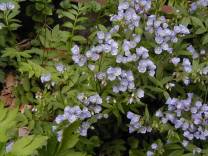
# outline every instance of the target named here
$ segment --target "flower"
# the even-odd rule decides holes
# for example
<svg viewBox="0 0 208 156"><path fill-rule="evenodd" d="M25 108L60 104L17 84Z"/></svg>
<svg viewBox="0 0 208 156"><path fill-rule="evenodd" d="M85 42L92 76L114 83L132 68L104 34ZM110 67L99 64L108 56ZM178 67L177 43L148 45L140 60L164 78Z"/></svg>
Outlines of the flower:
<svg viewBox="0 0 208 156"><path fill-rule="evenodd" d="M6 153L9 153L12 149L14 142L15 141L9 141L6 145Z"/></svg>
<svg viewBox="0 0 208 156"><path fill-rule="evenodd" d="M15 8L15 4L11 2L6 2L8 3L0 3L0 9L1 11L12 10Z"/></svg>
<svg viewBox="0 0 208 156"><path fill-rule="evenodd" d="M77 55L80 54L80 50L78 46L76 45L74 45L71 50L73 55Z"/></svg>
<svg viewBox="0 0 208 156"><path fill-rule="evenodd" d="M97 33L97 37L99 40L103 40L105 37L105 36L104 32L100 31L98 32Z"/></svg>
<svg viewBox="0 0 208 156"><path fill-rule="evenodd" d="M63 137L63 130L61 130L57 132L57 138L58 142L61 142Z"/></svg>
<svg viewBox="0 0 208 156"><path fill-rule="evenodd" d="M204 67L202 70L202 74L204 75L208 75L208 66Z"/></svg>
<svg viewBox="0 0 208 156"><path fill-rule="evenodd" d="M41 81L42 83L49 82L51 79L51 74L49 73L47 74L45 74L41 75Z"/></svg>
<svg viewBox="0 0 208 156"><path fill-rule="evenodd" d="M198 1L191 3L191 5L190 12L194 12L196 10L200 7L207 7L208 5L208 1L206 0L198 0Z"/></svg>
<svg viewBox="0 0 208 156"><path fill-rule="evenodd" d="M143 97L144 97L144 91L142 89L138 89L137 92L137 96L139 99Z"/></svg>
<svg viewBox="0 0 208 156"><path fill-rule="evenodd" d="M190 84L190 78L189 77L185 77L183 80L183 81L186 86Z"/></svg>
<svg viewBox="0 0 208 156"><path fill-rule="evenodd" d="M182 63L184 71L188 73L190 73L192 70L192 68L190 60L187 58L183 58L183 63Z"/></svg>
<svg viewBox="0 0 208 156"><path fill-rule="evenodd" d="M153 143L151 146L152 149L155 150L159 147L158 146L156 143Z"/></svg>
<svg viewBox="0 0 208 156"><path fill-rule="evenodd" d="M66 119L65 116L61 115L59 115L55 118L55 122L58 124L59 124L65 120Z"/></svg>
<svg viewBox="0 0 208 156"><path fill-rule="evenodd" d="M147 156L153 156L155 154L151 151L147 151Z"/></svg>
<svg viewBox="0 0 208 156"><path fill-rule="evenodd" d="M180 62L180 58L176 57L175 57L171 59L171 62L175 65L176 65Z"/></svg>
<svg viewBox="0 0 208 156"><path fill-rule="evenodd" d="M200 56L198 54L192 45L189 45L187 48L187 49L192 55L193 59L198 58Z"/></svg>
<svg viewBox="0 0 208 156"><path fill-rule="evenodd" d="M79 131L81 136L87 136L87 132L90 127L90 123L88 122L83 122L81 125L81 127L79 127Z"/></svg>
<svg viewBox="0 0 208 156"><path fill-rule="evenodd" d="M132 133L136 131L138 133L143 133L143 134L147 132L151 132L152 128L151 127L147 127L143 125L141 124L143 123L140 123L141 116L129 111L128 113L127 111L127 118L131 120L129 126L129 133Z"/></svg>
<svg viewBox="0 0 208 156"><path fill-rule="evenodd" d="M56 70L61 73L63 73L65 69L64 65L62 64L57 64L56 66Z"/></svg>

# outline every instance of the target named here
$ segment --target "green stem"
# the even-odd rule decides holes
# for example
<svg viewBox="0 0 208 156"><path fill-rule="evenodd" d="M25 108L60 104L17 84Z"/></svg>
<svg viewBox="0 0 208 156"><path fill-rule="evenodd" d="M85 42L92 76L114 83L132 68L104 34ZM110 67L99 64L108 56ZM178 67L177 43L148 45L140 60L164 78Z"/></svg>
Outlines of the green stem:
<svg viewBox="0 0 208 156"><path fill-rule="evenodd" d="M75 17L75 19L73 25L71 37L69 42L70 48L71 50L72 44L72 39L74 35L75 29L75 25L76 27L78 17L80 13L80 10L78 8L78 13Z"/></svg>
<svg viewBox="0 0 208 156"><path fill-rule="evenodd" d="M4 10L3 14L5 22L5 24L9 31L10 31L9 23L7 15L7 12L5 11Z"/></svg>

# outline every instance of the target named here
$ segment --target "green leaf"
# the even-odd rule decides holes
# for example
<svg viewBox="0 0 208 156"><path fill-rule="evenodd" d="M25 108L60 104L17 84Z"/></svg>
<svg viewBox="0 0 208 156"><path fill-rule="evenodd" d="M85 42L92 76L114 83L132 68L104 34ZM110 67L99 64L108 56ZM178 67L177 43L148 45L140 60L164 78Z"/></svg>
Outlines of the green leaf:
<svg viewBox="0 0 208 156"><path fill-rule="evenodd" d="M48 139L47 144L47 145L43 147L43 148L39 150L38 156L55 156L56 151L57 153L57 148L59 143L58 143L56 135L54 135Z"/></svg>
<svg viewBox="0 0 208 156"><path fill-rule="evenodd" d="M27 73L29 74L29 78L30 78L35 75L38 79L41 75L41 74L49 72L47 71L42 67L38 64L32 61L28 61L27 63L25 62L20 63L19 71L22 73L26 72Z"/></svg>
<svg viewBox="0 0 208 156"><path fill-rule="evenodd" d="M101 31L106 32L107 32L107 28L103 25L102 24L98 24L98 27Z"/></svg>
<svg viewBox="0 0 208 156"><path fill-rule="evenodd" d="M176 144L169 144L165 145L165 148L168 150L181 150L182 149L180 145Z"/></svg>
<svg viewBox="0 0 208 156"><path fill-rule="evenodd" d="M76 122L74 123L65 129L63 133L63 138L59 148L59 153L65 151L65 150L73 148L77 143L79 140L79 134L77 134L77 130L79 126L79 122Z"/></svg>
<svg viewBox="0 0 208 156"><path fill-rule="evenodd" d="M86 42L86 40L83 36L77 35L78 36L73 36L72 39L73 41L77 41L82 43Z"/></svg>
<svg viewBox="0 0 208 156"><path fill-rule="evenodd" d="M69 12L64 11L62 12L63 16L70 18L71 20L75 20L76 18L73 14Z"/></svg>
<svg viewBox="0 0 208 156"><path fill-rule="evenodd" d="M193 153L186 153L188 154L184 154L181 156L193 156Z"/></svg>
<svg viewBox="0 0 208 156"><path fill-rule="evenodd" d="M12 30L17 30L17 27L18 29L21 25L17 23L13 23L9 25L9 29Z"/></svg>
<svg viewBox="0 0 208 156"><path fill-rule="evenodd" d="M208 30L204 27L199 27L201 28L197 29L198 30L194 33L198 34L202 34L206 32Z"/></svg>
<svg viewBox="0 0 208 156"><path fill-rule="evenodd" d="M177 150L172 152L167 156L180 156L185 152L182 150Z"/></svg>
<svg viewBox="0 0 208 156"><path fill-rule="evenodd" d="M77 22L83 22L89 19L86 17L79 17L77 20Z"/></svg>
<svg viewBox="0 0 208 156"><path fill-rule="evenodd" d="M204 27L204 25L202 21L198 18L193 16L191 16L191 19L194 26L197 26Z"/></svg>
<svg viewBox="0 0 208 156"><path fill-rule="evenodd" d="M206 28L208 28L208 20L207 18L205 22Z"/></svg>
<svg viewBox="0 0 208 156"><path fill-rule="evenodd" d="M24 78L23 81L23 87L25 91L29 92L30 90L30 82L28 78Z"/></svg>
<svg viewBox="0 0 208 156"><path fill-rule="evenodd" d="M180 138L178 134L174 131L173 130L169 130L168 133L168 140L169 140L174 143L176 142L180 142Z"/></svg>
<svg viewBox="0 0 208 156"><path fill-rule="evenodd" d="M176 55L181 56L179 55L188 56L192 56L192 53L189 52L185 50L178 50L180 51L176 51Z"/></svg>
<svg viewBox="0 0 208 156"><path fill-rule="evenodd" d="M124 114L125 112L121 103L119 101L117 104L118 109Z"/></svg>
<svg viewBox="0 0 208 156"><path fill-rule="evenodd" d="M59 156L86 156L86 153L81 152L77 152L73 150L69 150L63 153L57 155Z"/></svg>
<svg viewBox="0 0 208 156"><path fill-rule="evenodd" d="M2 58L3 57L7 57L20 59L21 57L25 58L29 58L32 56L26 52L20 52L13 48L6 48L3 52Z"/></svg>
<svg viewBox="0 0 208 156"><path fill-rule="evenodd" d="M182 18L182 19L180 23L187 26L188 25L191 23L190 17L186 17Z"/></svg>
<svg viewBox="0 0 208 156"><path fill-rule="evenodd" d="M164 77L161 81L161 84L164 85L169 82L173 80L173 77L171 76L166 76L168 77Z"/></svg>
<svg viewBox="0 0 208 156"><path fill-rule="evenodd" d="M75 10L79 10L80 9L76 6L78 5L71 5Z"/></svg>
<svg viewBox="0 0 208 156"><path fill-rule="evenodd" d="M70 12L75 15L79 15L78 14L77 10L73 9L70 9Z"/></svg>
<svg viewBox="0 0 208 156"><path fill-rule="evenodd" d="M6 142L9 138L10 133L13 131L17 121L16 120L17 115L18 111L18 109L8 109L4 108L2 103L0 103L0 115L1 113L0 118L0 141L2 142Z"/></svg>
<svg viewBox="0 0 208 156"><path fill-rule="evenodd" d="M72 23L70 22L65 22L63 25L63 27L72 28L74 27Z"/></svg>
<svg viewBox="0 0 208 156"><path fill-rule="evenodd" d="M146 156L141 150L135 149L131 149L129 152L129 156Z"/></svg>
<svg viewBox="0 0 208 156"><path fill-rule="evenodd" d="M29 135L31 136L26 136L19 139L14 143L12 148L11 153L19 156L26 156L31 155L37 153L37 149L41 148L44 145L46 145L46 140L47 142L48 137L39 135Z"/></svg>
<svg viewBox="0 0 208 156"><path fill-rule="evenodd" d="M204 45L208 43L208 32L203 38L203 42L202 40L203 43L202 44Z"/></svg>
<svg viewBox="0 0 208 156"><path fill-rule="evenodd" d="M86 28L85 27L81 25L78 25L73 29L78 30L85 30Z"/></svg>
<svg viewBox="0 0 208 156"><path fill-rule="evenodd" d="M150 120L150 116L147 105L145 107L145 112L144 117L146 122L149 122Z"/></svg>

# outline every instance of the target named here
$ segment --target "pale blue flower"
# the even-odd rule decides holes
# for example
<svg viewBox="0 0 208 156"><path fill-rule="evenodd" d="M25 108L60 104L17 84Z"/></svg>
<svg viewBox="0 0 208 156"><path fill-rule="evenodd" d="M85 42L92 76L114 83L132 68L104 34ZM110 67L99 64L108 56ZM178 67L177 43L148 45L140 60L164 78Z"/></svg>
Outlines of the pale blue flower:
<svg viewBox="0 0 208 156"><path fill-rule="evenodd" d="M42 83L49 82L51 79L51 74L49 72L48 74L44 74L40 76L42 77L40 78Z"/></svg>

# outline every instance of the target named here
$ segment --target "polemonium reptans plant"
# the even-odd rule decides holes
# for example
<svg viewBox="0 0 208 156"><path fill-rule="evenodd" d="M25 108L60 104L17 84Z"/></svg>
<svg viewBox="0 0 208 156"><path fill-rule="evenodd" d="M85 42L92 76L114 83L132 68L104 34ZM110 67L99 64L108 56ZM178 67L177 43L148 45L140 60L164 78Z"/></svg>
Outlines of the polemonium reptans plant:
<svg viewBox="0 0 208 156"><path fill-rule="evenodd" d="M208 125L208 52L208 0L188 0L184 1L170 0L100 0L87 1L81 0L62 0L56 1L48 0L0 0L0 82L2 90L0 98L0 155L25 156L30 155L89 156L101 155L110 156L173 156L203 156L207 155Z"/></svg>
<svg viewBox="0 0 208 156"><path fill-rule="evenodd" d="M112 100L115 105L118 101L115 99L123 95L128 96L127 105L131 105L141 101L144 96L148 95L146 91L148 87L148 83L142 85L141 80L144 75L159 87L154 90L164 93L163 87L168 90L164 96L168 99L166 103L167 111L157 111L155 116L159 118L163 124L170 124L182 134L181 136L184 140L182 143L183 147L187 147L189 143L195 139L206 140L208 136L206 113L207 104L193 100L193 94L188 93L188 98L181 100L177 98L168 98L169 94L172 90L177 91L177 82L182 83L183 87L188 87L193 83L192 78L192 74L195 70L196 60L200 58L200 55L191 43L184 45L182 49L188 53L178 55L176 45L183 41L184 37L189 36L191 32L186 25L180 24L173 24L164 16L157 14L151 14L151 0L133 0L131 1L125 0L119 3L117 14L111 16L110 20L114 25L112 28L104 30L98 30L93 44L86 48L82 48L80 44L74 44L71 49L72 60L77 66L77 68L83 69L87 67L92 75L93 80L96 84L96 89L97 93L88 97L83 93L78 94L77 99L83 105L79 106L67 106L63 115L58 115L55 120L58 125L65 121L71 124L77 121L82 121L78 130L81 136L87 136L87 131L93 124L88 120L92 118L101 119L106 115L102 114L103 108L103 98L106 88L110 89L106 98L106 102L110 105ZM146 112L141 115L136 114L129 110L125 116L130 120L128 125L130 134L136 132L140 134L150 133L155 130L154 123L145 121ZM159 82L155 82L160 75L158 77L158 70L161 70L159 64L166 61L171 68L168 72L168 76L173 77L172 81L168 81L169 77L159 80ZM146 154L150 156L157 152L158 148L158 144L152 144L151 149ZM205 66L200 68L200 75L207 75L207 67ZM57 64L56 68L58 72L63 72L64 68L61 64ZM61 130L58 134L59 141L61 141ZM49 80L42 78L44 83ZM200 153L197 149L192 152ZM162 84L162 80L166 82L167 78L167 83ZM161 60L163 57L168 60Z"/></svg>
<svg viewBox="0 0 208 156"><path fill-rule="evenodd" d="M132 92L136 93L139 98L144 97L144 91L137 88L140 86L135 85L135 74L138 74L135 71L122 69L122 64L132 64L137 67L137 72L142 74L147 72L149 76L154 77L156 72L157 67L152 59L153 52L156 57L160 55L164 52L168 52L169 56L174 56L174 49L171 47L180 40L180 37L190 34L189 29L185 26L181 24L173 26L169 26L168 22L164 16L150 15L146 14L151 7L151 0L143 1L134 0L132 1L124 1L119 4L118 9L118 13L112 16L111 21L115 23L123 22L125 26L121 26L117 24L108 32L100 31L97 32L97 43L85 52L81 54L80 49L78 45L74 45L71 50L72 52L72 57L73 61L81 67L85 65L90 65L90 68L94 63L93 69L94 71L97 62L101 60L104 54L109 54L113 59L114 57L117 64L117 67L109 67L103 71L99 71L95 73L95 77L100 81L106 80L113 81L117 81L119 85L114 85L111 90L115 93L128 92ZM152 34L156 44L155 48L147 48L140 44L142 41L144 36L133 31L140 28L141 19L145 21L145 29L148 33ZM129 131L132 132L136 131L143 133L149 132L152 130L151 126L147 127L143 126L139 124L140 116L135 115L130 111L127 116L130 120L131 119ZM177 57L172 57L170 62L177 66L181 62L184 72L189 73L192 71L191 61L187 58L182 59ZM114 34L121 31L126 32L131 32L129 38L122 40L118 40L114 39ZM187 47L195 59L196 52L191 46ZM188 81L184 83L188 85Z"/></svg>

